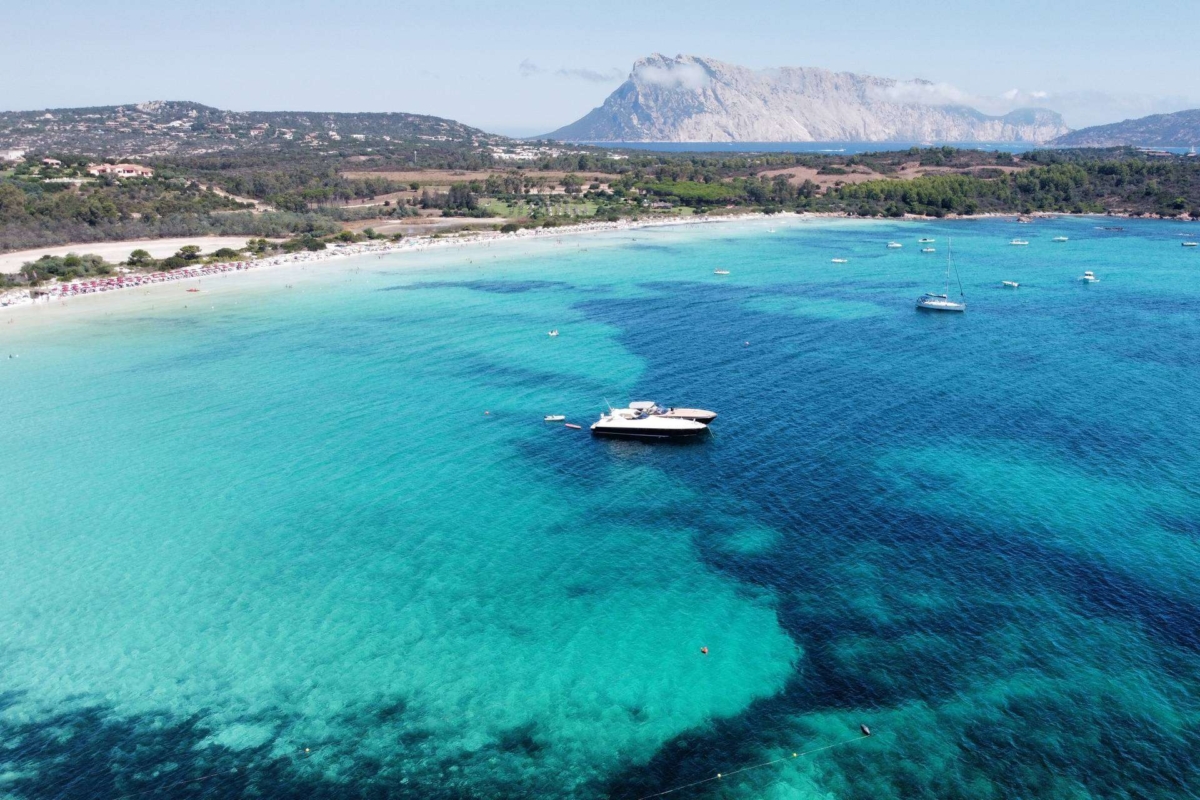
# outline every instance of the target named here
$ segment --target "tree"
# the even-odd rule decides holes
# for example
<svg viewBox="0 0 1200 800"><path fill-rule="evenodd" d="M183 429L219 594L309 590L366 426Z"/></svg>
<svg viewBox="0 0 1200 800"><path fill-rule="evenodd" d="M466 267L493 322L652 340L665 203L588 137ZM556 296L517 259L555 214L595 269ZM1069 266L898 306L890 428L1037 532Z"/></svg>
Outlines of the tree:
<svg viewBox="0 0 1200 800"><path fill-rule="evenodd" d="M561 184L568 195L579 195L583 181L579 176L573 173L564 176L561 181Z"/></svg>
<svg viewBox="0 0 1200 800"><path fill-rule="evenodd" d="M447 208L473 210L478 206L477 198L468 185L464 183L456 183L451 185L447 199Z"/></svg>
<svg viewBox="0 0 1200 800"><path fill-rule="evenodd" d="M191 261L196 260L199 256L201 251L199 246L193 245L188 245L183 247L177 252L176 256L187 261Z"/></svg>
<svg viewBox="0 0 1200 800"><path fill-rule="evenodd" d="M154 259L147 250L139 248L131 252L126 264L131 267L149 267L154 263Z"/></svg>

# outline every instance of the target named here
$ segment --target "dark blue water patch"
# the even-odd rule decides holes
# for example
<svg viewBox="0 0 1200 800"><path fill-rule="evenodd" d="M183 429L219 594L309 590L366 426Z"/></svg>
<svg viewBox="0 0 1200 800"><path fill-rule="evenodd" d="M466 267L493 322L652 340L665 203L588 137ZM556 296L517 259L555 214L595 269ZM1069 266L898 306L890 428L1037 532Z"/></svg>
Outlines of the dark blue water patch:
<svg viewBox="0 0 1200 800"><path fill-rule="evenodd" d="M571 289L571 284L557 281L527 280L477 280L473 281L427 281L383 287L376 290L381 292L396 291L410 291L452 289L466 289L494 294L521 294L526 292Z"/></svg>
<svg viewBox="0 0 1200 800"><path fill-rule="evenodd" d="M560 779L548 780L532 767L543 748L544 736L536 727L526 726L501 733L496 742L460 759L438 759L419 730L395 729L395 751L383 757L343 756L340 742L321 742L281 757L272 754L274 742L235 751L216 744L209 739L213 731L196 718L173 722L160 717L119 718L108 706L96 705L59 713L35 723L0 723L0 734L7 744L0 761L9 772L4 789L20 800L123 800L134 797L213 798L269 797L278 800L381 800L385 798L431 798L435 800L460 800L464 798L530 796L573 796ZM336 779L325 778L309 759L337 759L342 766ZM379 726L395 722L375 714Z"/></svg>
<svg viewBox="0 0 1200 800"><path fill-rule="evenodd" d="M1194 683L1200 643L1200 610L1183 587L1171 593L1145 576L1043 543L1057 538L1051 529L942 520L895 506L894 487L877 474L873 456L883 444L951 446L947 459L966 453L1035 454L1134 484L1163 465L1163 455L1136 408L1119 415L1096 414L1094 393L1110 376L1080 382L1075 350L1042 348L1033 356L1023 340L1010 343L975 320L886 315L847 322L758 314L739 305L762 291L726 285L697 301L678 285L654 283L658 297L588 301L578 306L591 317L623 329L622 342L648 364L638 395L719 410L715 440L694 455L655 451L652 462L705 497L739 498L742 517L778 532L780 539L758 554L730 554L728 523L694 510L662 524L696 528L700 553L709 565L747 586L768 588L777 599L780 621L806 654L785 696L756 704L747 713L668 743L646 769L630 769L605 789L616 795L635 797L751 760L796 728L779 722L808 714L903 707L908 703L944 704L981 681L1010 679L992 640L1004 630L1047 626L1040 608L1063 617L1117 622L1146 634L1146 641L1182 685ZM970 737L976 727L991 724L991 707L949 722L949 735L973 749L968 765L949 775L909 773L903 764L920 762L921 753L903 749L872 762L862 785L838 785L838 796L977 796L986 785L1007 796L1061 796L1056 774L1101 795L1131 783L1119 763L1148 731L1085 699L1044 692L1008 713L1003 736ZM1167 797L1197 775L1183 747L1151 747L1136 784L1146 795ZM1020 667L1033 675L1061 673L1063 652L1027 654ZM1062 644L1081 669L1094 668L1094 654L1064 631ZM911 492L941 492L954 486L954 477L930 472ZM926 593L955 599L951 608L914 607L910 598ZM856 757L839 755L840 776L864 773ZM875 599L862 610L844 601L857 590ZM863 662L847 663L841 653L853 643ZM854 577L868 563L877 582ZM746 330L753 330L754 348L739 347ZM1104 728L1109 741L1096 745L1095 728ZM887 654L888 664L876 663L872 654ZM1039 370L1010 368L1014 360ZM825 287L813 295L841 296ZM1042 318L1061 323L1061 312Z"/></svg>

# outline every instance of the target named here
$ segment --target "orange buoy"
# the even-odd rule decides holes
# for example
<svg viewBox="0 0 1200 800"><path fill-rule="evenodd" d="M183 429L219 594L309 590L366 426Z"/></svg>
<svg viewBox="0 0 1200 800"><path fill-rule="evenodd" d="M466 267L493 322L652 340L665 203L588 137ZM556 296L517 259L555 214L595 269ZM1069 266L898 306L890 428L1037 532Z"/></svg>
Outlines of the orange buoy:
<svg viewBox="0 0 1200 800"><path fill-rule="evenodd" d="M701 653L707 655L709 651L707 647L702 645L701 649Z"/></svg>

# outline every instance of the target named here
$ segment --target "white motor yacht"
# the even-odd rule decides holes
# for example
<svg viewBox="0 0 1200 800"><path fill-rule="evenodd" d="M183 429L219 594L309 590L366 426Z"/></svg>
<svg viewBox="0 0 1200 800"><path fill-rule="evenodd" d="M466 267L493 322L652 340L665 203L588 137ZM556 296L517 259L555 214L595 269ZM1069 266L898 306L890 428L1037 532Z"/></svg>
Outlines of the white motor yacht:
<svg viewBox="0 0 1200 800"><path fill-rule="evenodd" d="M927 248L922 248L921 252L924 253L932 253L936 252L935 248L931 247L925 247Z"/></svg>
<svg viewBox="0 0 1200 800"><path fill-rule="evenodd" d="M954 312L965 312L966 304L961 285L961 280L959 280L960 300L956 301L949 298L949 276L952 266L952 240L948 240L948 257L944 293L927 293L919 298L916 303L916 308L920 310ZM957 269L955 273L957 278Z"/></svg>
<svg viewBox="0 0 1200 800"><path fill-rule="evenodd" d="M840 258L834 258L830 261L835 264L843 264L848 263L848 259Z"/></svg>
<svg viewBox="0 0 1200 800"><path fill-rule="evenodd" d="M1184 247L1197 247L1200 243L1194 242L1183 242L1182 245Z"/></svg>
<svg viewBox="0 0 1200 800"><path fill-rule="evenodd" d="M1080 279L1082 282L1089 283L1097 282L1100 280L1095 276L1093 271L1086 271Z"/></svg>
<svg viewBox="0 0 1200 800"><path fill-rule="evenodd" d="M903 245L899 243L895 242L890 242L886 245L888 249L900 249Z"/></svg>
<svg viewBox="0 0 1200 800"><path fill-rule="evenodd" d="M1014 246L1026 246L1030 243L1026 240L1014 239L1009 242L1009 245Z"/></svg>
<svg viewBox="0 0 1200 800"><path fill-rule="evenodd" d="M1054 242L1060 243L1069 241L1068 237L1064 236L1057 236L1052 239L1053 243Z"/></svg>
<svg viewBox="0 0 1200 800"><path fill-rule="evenodd" d="M731 274L729 270L715 269L714 272L715 275L727 275Z"/></svg>
<svg viewBox="0 0 1200 800"><path fill-rule="evenodd" d="M928 243L932 243L936 240L933 238L925 237L927 238L923 238L919 239L919 243L925 244Z"/></svg>
<svg viewBox="0 0 1200 800"><path fill-rule="evenodd" d="M1008 288L1019 288L1019 283L1015 281L1004 280L1002 282L1002 286Z"/></svg>
<svg viewBox="0 0 1200 800"><path fill-rule="evenodd" d="M593 435L630 438L659 439L694 437L708 432L708 427L703 423L688 419L650 414L631 408L624 409L610 409L608 413L601 415L598 421L590 425Z"/></svg>

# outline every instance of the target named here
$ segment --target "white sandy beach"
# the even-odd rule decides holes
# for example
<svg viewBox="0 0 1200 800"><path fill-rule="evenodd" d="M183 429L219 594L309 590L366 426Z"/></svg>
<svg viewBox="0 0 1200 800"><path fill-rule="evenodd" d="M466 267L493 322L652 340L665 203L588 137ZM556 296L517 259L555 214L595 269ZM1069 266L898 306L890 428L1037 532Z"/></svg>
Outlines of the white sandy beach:
<svg viewBox="0 0 1200 800"><path fill-rule="evenodd" d="M243 261L201 265L168 273L132 273L104 278L87 278L40 287L36 291L44 293L35 300L28 289L14 289L0 295L0 304L5 312L36 308L98 303L101 297L130 296L134 288L149 292L187 281L190 287L198 280L206 277L243 275L252 272L258 273L272 267L294 266L356 256L388 254L475 246L484 244L560 238L564 236L655 227L703 224L764 219L764 214L740 214L731 216L671 218L641 221L593 222L555 228L523 229L513 233L504 234L494 231L469 232L456 235L413 237L396 242L380 241L334 246L322 251L278 255ZM775 219L798 220L812 215L776 214ZM274 281L287 278L288 271L275 269ZM129 247L130 242L108 243L122 249Z"/></svg>
<svg viewBox="0 0 1200 800"><path fill-rule="evenodd" d="M44 255L64 256L70 253L99 255L106 260L114 263L124 261L134 249L145 249L156 259L165 258L174 254L181 248L188 245L197 245L205 255L224 247L240 249L253 237L237 236L197 236L161 239L130 240L115 242L94 242L25 250L0 254L0 273L17 273L24 263L37 260Z"/></svg>

